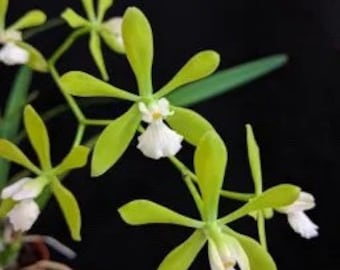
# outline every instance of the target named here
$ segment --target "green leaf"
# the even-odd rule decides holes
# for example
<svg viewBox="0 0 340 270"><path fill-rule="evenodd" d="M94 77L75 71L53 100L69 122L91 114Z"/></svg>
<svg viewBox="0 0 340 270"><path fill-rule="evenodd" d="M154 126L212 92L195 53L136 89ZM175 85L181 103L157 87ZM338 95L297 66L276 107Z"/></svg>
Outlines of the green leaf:
<svg viewBox="0 0 340 270"><path fill-rule="evenodd" d="M4 30L5 26L6 14L7 14L8 6L8 0L0 0L0 30Z"/></svg>
<svg viewBox="0 0 340 270"><path fill-rule="evenodd" d="M8 199L2 200L0 206L0 219L4 219L10 210L15 206L16 202L17 201L15 201L10 198Z"/></svg>
<svg viewBox="0 0 340 270"><path fill-rule="evenodd" d="M260 194L262 191L262 175L261 164L260 151L254 136L253 130L250 124L246 125L247 136L248 158L253 180L254 182L255 190L256 194Z"/></svg>
<svg viewBox="0 0 340 270"><path fill-rule="evenodd" d="M93 0L82 0L83 5L85 10L88 17L91 21L95 21L95 12Z"/></svg>
<svg viewBox="0 0 340 270"><path fill-rule="evenodd" d="M75 28L81 27L89 25L89 22L84 18L77 13L72 9L71 8L67 8L61 15L62 18L67 22L70 27Z"/></svg>
<svg viewBox="0 0 340 270"><path fill-rule="evenodd" d="M113 33L104 26L104 27L101 28L100 33L101 36L108 47L114 51L118 53L123 54L125 53L125 49L123 45L119 42L118 43L117 37L114 36Z"/></svg>
<svg viewBox="0 0 340 270"><path fill-rule="evenodd" d="M155 94L155 98L159 99L160 98L168 94L179 87L184 85L201 79L208 76L214 72L217 68L219 64L220 60L220 56L217 52L210 50L206 50L208 51L203 51L198 53L192 57L170 81L160 90Z"/></svg>
<svg viewBox="0 0 340 270"><path fill-rule="evenodd" d="M102 52L101 47L101 43L100 38L97 32L97 31L92 30L94 31L91 31L89 45L90 51L93 58L100 72L102 77L105 81L109 80L109 77L106 68L105 63Z"/></svg>
<svg viewBox="0 0 340 270"><path fill-rule="evenodd" d="M180 88L176 91L169 95L168 99L173 104L179 106L189 106L222 94L237 87L241 86L270 72L284 65L287 61L287 56L280 54L259 59L254 61L239 65L235 67L218 72L210 77Z"/></svg>
<svg viewBox="0 0 340 270"><path fill-rule="evenodd" d="M253 199L235 211L228 215L220 219L219 218L219 223L226 224L238 219L246 215L251 212L261 210L268 208L278 208L287 206L291 204L296 201L300 193L300 188L296 186L288 184L282 184L271 188L267 190L257 197Z"/></svg>
<svg viewBox="0 0 340 270"><path fill-rule="evenodd" d="M124 114L118 118L105 128L98 139L94 147L94 152L92 158L92 169L91 174L95 177L100 176L113 166L119 159L126 150L134 135L141 121L141 117L136 104L134 105Z"/></svg>
<svg viewBox="0 0 340 270"><path fill-rule="evenodd" d="M69 94L82 97L110 97L123 99L133 101L138 101L139 97L126 91L113 86L98 79L86 73L78 71L72 71L67 73L60 78L60 82L62 86L63 90Z"/></svg>
<svg viewBox="0 0 340 270"><path fill-rule="evenodd" d="M213 126L205 119L197 113L191 110L183 108L177 107L172 106L171 108L174 112L174 114L165 119L172 129L173 129L184 137L186 141L195 146L197 146L200 140L206 132L214 130Z"/></svg>
<svg viewBox="0 0 340 270"><path fill-rule="evenodd" d="M119 213L124 221L130 225L142 225L156 223L174 224L188 227L199 228L205 225L199 221L185 216L177 213L165 207L151 201L145 200L135 200L130 202L119 208Z"/></svg>
<svg viewBox="0 0 340 270"><path fill-rule="evenodd" d="M133 8L128 8L123 17L122 33L127 57L133 70L137 80L139 91L141 96L151 96L152 92L152 74L153 52L153 36L151 27L146 17L139 9L132 7Z"/></svg>
<svg viewBox="0 0 340 270"><path fill-rule="evenodd" d="M47 72L48 70L48 66L46 61L42 54L37 50L33 47L27 43L23 42L15 42L17 43L15 44L29 52L29 59L27 65L31 68L36 71L43 72Z"/></svg>
<svg viewBox="0 0 340 270"><path fill-rule="evenodd" d="M40 171L26 156L17 146L10 142L4 139L0 139L0 157L5 159L16 163L36 173L37 172L39 173Z"/></svg>
<svg viewBox="0 0 340 270"><path fill-rule="evenodd" d="M26 105L24 112L24 122L26 131L31 144L33 147L39 159L41 166L44 170L51 168L50 151L50 147L48 133L45 125L40 117L31 105Z"/></svg>
<svg viewBox="0 0 340 270"><path fill-rule="evenodd" d="M28 92L31 84L32 76L32 72L27 66L23 66L19 68L19 69L14 80L7 100L3 118L0 124L0 137L5 139L14 140L17 135L23 114L22 113L23 108L27 101ZM8 178L10 167L10 163L4 160L0 160L0 190L4 185Z"/></svg>
<svg viewBox="0 0 340 270"><path fill-rule="evenodd" d="M223 183L226 165L227 163L227 150L224 143L217 133L213 130L207 132L202 138L198 145L194 155L194 164L199 186L202 196L204 204L204 212L206 221L212 221L216 219L218 214L218 204L220 191Z"/></svg>
<svg viewBox="0 0 340 270"><path fill-rule="evenodd" d="M99 0L98 2L98 6L97 11L98 15L97 17L99 22L102 22L105 15L105 14L109 8L113 5L113 0Z"/></svg>
<svg viewBox="0 0 340 270"><path fill-rule="evenodd" d="M169 253L162 262L158 268L158 270L186 270L190 267L197 255L203 247L206 241L206 237L202 231L196 230L188 239Z"/></svg>
<svg viewBox="0 0 340 270"><path fill-rule="evenodd" d="M250 269L253 270L276 270L277 268L275 263L271 256L258 242L251 238L247 236L238 233L234 231L229 228L227 228L223 230L237 239L246 253L247 254L250 265Z"/></svg>
<svg viewBox="0 0 340 270"><path fill-rule="evenodd" d="M73 194L61 184L59 180L54 179L51 183L53 193L55 196L62 211L71 234L73 240L79 241L81 240L81 236L80 232L81 228L81 215L79 207L77 202Z"/></svg>
<svg viewBox="0 0 340 270"><path fill-rule="evenodd" d="M47 18L44 12L40 10L32 10L28 12L14 23L9 27L9 29L14 30L21 30L27 28L34 27L42 24L47 21L46 20Z"/></svg>
<svg viewBox="0 0 340 270"><path fill-rule="evenodd" d="M68 154L63 160L54 170L57 176L68 171L72 169L79 168L80 168L86 165L88 156L89 154L89 148L84 146L77 146L73 148L72 148L70 152Z"/></svg>

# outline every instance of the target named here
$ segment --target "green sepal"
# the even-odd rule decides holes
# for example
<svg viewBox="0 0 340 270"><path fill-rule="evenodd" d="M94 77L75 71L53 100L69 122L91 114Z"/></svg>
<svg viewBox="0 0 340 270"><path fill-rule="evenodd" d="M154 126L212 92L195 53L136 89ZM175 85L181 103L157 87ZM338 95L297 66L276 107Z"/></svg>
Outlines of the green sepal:
<svg viewBox="0 0 340 270"><path fill-rule="evenodd" d="M10 198L8 199L2 200L0 204L0 219L4 219L8 213L13 208L17 202L13 200Z"/></svg>
<svg viewBox="0 0 340 270"><path fill-rule="evenodd" d="M61 77L59 81L62 86L62 89L67 93L75 96L86 97L110 97L128 100L133 101L138 101L139 97L126 91L113 86L98 79L84 72L76 71L72 71L65 74Z"/></svg>
<svg viewBox="0 0 340 270"><path fill-rule="evenodd" d="M218 53L212 50L203 51L198 53L191 58L179 71L170 81L155 94L155 98L159 99L160 98L170 93L179 87L184 85L201 79L208 76L214 72L217 68L220 62L220 57Z"/></svg>
<svg viewBox="0 0 340 270"><path fill-rule="evenodd" d="M246 253L247 254L251 270L277 270L276 264L271 256L258 242L251 238L247 236L238 233L234 231L229 228L226 227L222 229L226 232L226 233L231 235L237 239Z"/></svg>
<svg viewBox="0 0 340 270"><path fill-rule="evenodd" d="M173 130L182 135L186 141L195 146L197 146L204 134L209 131L214 130L214 127L205 119L200 115L192 110L178 107L171 106L172 111L173 110L174 114L166 118L167 122Z"/></svg>
<svg viewBox="0 0 340 270"><path fill-rule="evenodd" d="M61 16L68 24L71 28L75 28L82 27L89 25L89 22L84 18L77 13L72 9L71 8L67 8L61 15Z"/></svg>
<svg viewBox="0 0 340 270"><path fill-rule="evenodd" d="M89 19L92 21L96 20L95 19L95 12L93 0L82 0L83 6Z"/></svg>
<svg viewBox="0 0 340 270"><path fill-rule="evenodd" d="M233 67L232 68L220 71L209 77L180 88L168 96L170 103L179 106L191 106L202 101L209 99L222 94L235 88L241 86L270 72L283 66L287 61L287 55L280 54L263 58Z"/></svg>
<svg viewBox="0 0 340 270"><path fill-rule="evenodd" d="M212 221L216 219L218 214L218 204L220 191L223 183L226 165L227 163L227 150L223 141L215 131L208 131L202 138L198 145L194 155L194 165L199 187L201 192L204 205L204 213L206 221Z"/></svg>
<svg viewBox="0 0 340 270"><path fill-rule="evenodd" d="M105 14L109 8L113 5L113 0L98 0L97 17L98 21L101 22L102 22L103 18L104 18Z"/></svg>
<svg viewBox="0 0 340 270"><path fill-rule="evenodd" d="M296 201L301 191L299 187L289 184L282 184L271 188L267 190L257 197L251 200L247 203L238 209L226 216L219 219L219 223L225 224L236 220L254 211L262 210L268 208L278 208L288 206Z"/></svg>
<svg viewBox="0 0 340 270"><path fill-rule="evenodd" d="M8 0L0 0L0 30L4 30L5 26L6 14L7 14L8 6Z"/></svg>
<svg viewBox="0 0 340 270"><path fill-rule="evenodd" d="M120 215L125 222L130 225L141 225L157 223L174 224L188 227L199 228L205 224L200 221L187 217L154 202L146 200L135 200L128 203L119 208L118 211Z"/></svg>
<svg viewBox="0 0 340 270"><path fill-rule="evenodd" d="M51 183L52 192L55 196L58 203L63 213L65 219L70 231L73 240L80 241L81 239L81 232L80 234L81 226L81 215L80 211L79 206L73 194L67 189L62 185L58 179L54 179Z"/></svg>
<svg viewBox="0 0 340 270"><path fill-rule="evenodd" d="M132 7L125 12L123 19L122 32L126 54L137 80L140 96L147 97L151 96L153 90L152 87L152 76L153 50L153 38L151 26L143 13L138 8Z"/></svg>
<svg viewBox="0 0 340 270"><path fill-rule="evenodd" d="M105 43L109 48L118 53L123 54L125 53L125 48L118 42L116 37L106 28L105 23L101 28L99 33Z"/></svg>
<svg viewBox="0 0 340 270"><path fill-rule="evenodd" d="M44 12L40 10L32 10L28 12L14 23L8 28L11 30L21 30L27 28L38 26L46 22L47 17L46 16Z"/></svg>
<svg viewBox="0 0 340 270"><path fill-rule="evenodd" d="M40 169L35 166L26 156L18 147L9 141L4 139L0 139L0 157L10 161L18 164L36 173L38 172L39 174L40 170Z"/></svg>
<svg viewBox="0 0 340 270"><path fill-rule="evenodd" d="M198 254L203 247L207 240L205 234L200 230L196 230L188 239L178 246L167 255L158 268L158 270L188 270L191 265Z"/></svg>
<svg viewBox="0 0 340 270"><path fill-rule="evenodd" d="M80 168L86 165L90 149L88 147L82 146L77 146L71 149L71 150L58 166L54 168L55 175L59 175L68 171L72 169L79 168Z"/></svg>
<svg viewBox="0 0 340 270"><path fill-rule="evenodd" d="M255 193L259 195L262 191L262 175L261 164L260 151L258 146L254 135L253 130L250 124L246 125L247 136L247 140L248 158L252 176L255 188Z"/></svg>
<svg viewBox="0 0 340 270"><path fill-rule="evenodd" d="M23 42L16 42L16 46L17 45L25 50L29 53L29 59L26 65L33 69L33 70L41 72L47 72L48 70L48 66L46 61L43 55L37 50L33 47L27 43Z"/></svg>
<svg viewBox="0 0 340 270"><path fill-rule="evenodd" d="M40 117L31 105L27 105L24 110L24 123L27 134L31 144L35 151L39 159L41 166L44 170L51 168L50 151L50 146L48 134L46 127L44 123Z"/></svg>
<svg viewBox="0 0 340 270"><path fill-rule="evenodd" d="M106 127L99 137L94 147L91 165L91 174L94 178L103 174L115 164L126 150L132 139L140 123L141 119L140 113L137 107L137 105L133 105L129 110Z"/></svg>
<svg viewBox="0 0 340 270"><path fill-rule="evenodd" d="M100 37L97 32L98 31L92 30L90 34L89 46L90 52L93 58L96 65L100 72L103 79L103 80L107 81L109 80L109 76L106 69L105 63L102 52L101 46L101 42Z"/></svg>

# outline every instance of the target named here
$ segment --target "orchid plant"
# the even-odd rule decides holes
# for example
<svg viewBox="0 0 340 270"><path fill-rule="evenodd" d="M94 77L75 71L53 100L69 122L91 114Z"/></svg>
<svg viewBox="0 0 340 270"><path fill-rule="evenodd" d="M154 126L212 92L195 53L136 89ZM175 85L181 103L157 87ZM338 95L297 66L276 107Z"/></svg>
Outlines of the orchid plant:
<svg viewBox="0 0 340 270"><path fill-rule="evenodd" d="M25 65L19 72L9 98L0 125L0 156L1 194L0 217L5 225L3 235L8 228L14 236L1 237L0 266L5 269L16 262L23 240L43 209L51 194L55 196L63 213L73 239L81 241L81 213L76 198L62 183L71 170L84 167L87 163L89 153L93 151L91 159L91 177L98 177L108 171L121 158L136 134L138 134L138 148L145 157L157 160L163 158L168 159L181 174L184 182L200 215L199 219L185 216L157 203L144 199L128 202L117 210L122 218L129 225L142 225L154 223L173 224L193 228L193 232L190 237L170 252L160 264L158 270L184 270L189 269L200 250L208 243L208 258L212 270L231 270L237 268L244 270L277 270L275 262L267 250L265 220L273 217L275 211L287 215L288 222L294 231L308 239L318 235L318 226L312 222L304 212L315 207L315 198L297 186L285 183L264 190L259 149L251 125L246 125L249 164L254 184L254 194L245 194L223 189L227 160L227 147L215 128L201 115L186 107L223 93L282 66L286 61L286 56L278 54L215 73L219 65L220 55L212 50L205 50L194 55L163 87L155 91L152 81L154 46L152 28L147 18L141 10L135 7L128 7L123 16L104 20L106 12L113 6L113 0L99 0L96 9L93 0L81 0L87 17L81 16L71 8L67 8L60 16L71 27L72 32L47 61L42 54L22 40L22 29L42 25L47 18L42 11L36 10L29 12L11 26L5 27L5 20L8 9L8 0L0 0L0 43L4 45L0 50L0 61L7 65ZM29 75L32 70L49 73L55 82L78 123L71 149L59 165L53 166L51 160L50 139L43 119L28 102ZM101 74L102 80L83 71L70 71L60 76L57 68L57 62L79 37L86 34L90 34L89 43L90 52ZM129 91L110 84L104 56L101 47L101 39L114 51L127 57L136 79L139 91ZM85 116L77 97L105 97L132 102L130 108L119 117L112 119L90 119ZM252 216L257 224L259 241L241 233L231 227L231 223L246 216ZM20 132L19 125L22 115L26 135L38 158L39 166L30 160L15 143ZM175 156L183 146L183 140L195 147L193 171ZM245 202L241 207L229 213L219 213L219 205L224 202L223 198ZM84 133L92 126L103 127L103 131L89 141L84 141ZM9 177L10 161L26 169L21 177ZM53 269L52 261L45 269Z"/></svg>

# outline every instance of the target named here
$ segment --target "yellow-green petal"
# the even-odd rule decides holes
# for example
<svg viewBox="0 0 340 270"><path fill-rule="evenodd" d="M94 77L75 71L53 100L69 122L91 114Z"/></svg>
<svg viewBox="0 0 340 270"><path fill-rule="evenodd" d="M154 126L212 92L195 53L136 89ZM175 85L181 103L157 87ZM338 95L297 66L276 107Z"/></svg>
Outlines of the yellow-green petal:
<svg viewBox="0 0 340 270"><path fill-rule="evenodd" d="M109 77L106 68L105 63L102 52L101 46L101 42L99 34L94 30L92 30L90 35L89 46L91 54L100 72L102 77L105 81L109 80Z"/></svg>
<svg viewBox="0 0 340 270"><path fill-rule="evenodd" d="M37 113L31 105L27 105L24 110L24 123L27 134L31 144L35 151L39 159L41 166L44 170L51 168L50 151L50 147L48 133L45 124Z"/></svg>
<svg viewBox="0 0 340 270"><path fill-rule="evenodd" d="M9 27L9 29L14 30L21 30L27 28L34 27L42 24L45 23L47 18L44 12L40 10L32 10L28 12L14 23Z"/></svg>
<svg viewBox="0 0 340 270"><path fill-rule="evenodd" d="M43 72L47 72L48 70L48 66L46 61L42 54L37 50L33 47L27 43L23 42L16 42L16 45L26 50L29 54L29 59L27 63L27 66L36 71Z"/></svg>
<svg viewBox="0 0 340 270"><path fill-rule="evenodd" d="M6 14L7 14L8 6L8 0L0 0L0 30L4 30L5 26Z"/></svg>
<svg viewBox="0 0 340 270"><path fill-rule="evenodd" d="M83 5L87 15L90 20L93 21L95 20L95 13L94 4L93 0L82 0Z"/></svg>
<svg viewBox="0 0 340 270"><path fill-rule="evenodd" d="M62 18L68 23L70 27L75 28L82 27L88 25L89 23L86 19L81 16L72 9L71 8L67 8L61 15Z"/></svg>
<svg viewBox="0 0 340 270"><path fill-rule="evenodd" d="M123 19L122 32L126 54L137 80L139 91L141 96L150 96L152 93L152 74L153 52L153 38L151 26L145 16L138 8L132 7L133 8L128 8L124 15Z"/></svg>
<svg viewBox="0 0 340 270"><path fill-rule="evenodd" d="M111 31L109 30L104 26L103 26L100 31L100 35L107 46L114 51L118 53L123 54L125 53L125 49L123 45L118 42L117 38L113 35Z"/></svg>
<svg viewBox="0 0 340 270"><path fill-rule="evenodd" d="M72 169L79 168L80 168L86 165L89 152L90 148L83 146L77 146L71 149L71 150L58 166L54 169L57 176Z"/></svg>
<svg viewBox="0 0 340 270"><path fill-rule="evenodd" d="M104 18L105 14L109 8L113 5L113 0L98 0L97 17L98 21L101 22L102 22L103 18Z"/></svg>
<svg viewBox="0 0 340 270"><path fill-rule="evenodd" d="M191 265L198 254L203 247L207 239L204 233L200 230L196 230L188 239L178 246L167 255L158 268L158 270L188 270Z"/></svg>
<svg viewBox="0 0 340 270"><path fill-rule="evenodd" d="M155 98L160 98L168 94L179 87L184 85L198 80L208 76L214 72L217 68L220 62L220 57L218 53L212 50L203 51L198 53L191 58L177 73L170 81L155 94Z"/></svg>

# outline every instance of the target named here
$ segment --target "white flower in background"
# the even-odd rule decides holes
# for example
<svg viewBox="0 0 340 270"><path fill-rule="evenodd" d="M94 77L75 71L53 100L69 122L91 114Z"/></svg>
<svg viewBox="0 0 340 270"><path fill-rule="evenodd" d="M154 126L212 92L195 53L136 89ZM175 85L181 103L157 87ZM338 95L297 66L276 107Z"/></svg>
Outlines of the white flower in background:
<svg viewBox="0 0 340 270"><path fill-rule="evenodd" d="M181 148L181 144L183 137L168 127L163 121L166 117L173 114L169 109L169 102L164 98L160 99L147 106L142 102L139 103L139 109L142 114L142 120L149 124L145 131L138 137L139 145L138 143L137 148L141 150L145 156L155 159L172 156L176 155Z"/></svg>
<svg viewBox="0 0 340 270"><path fill-rule="evenodd" d="M15 231L21 231L23 232L29 230L32 226L38 217L40 213L39 207L35 201L31 199L26 199L28 200L23 200L16 204L7 215L11 224L12 224Z"/></svg>
<svg viewBox="0 0 340 270"><path fill-rule="evenodd" d="M0 49L0 61L7 65L11 65L24 64L28 62L29 58L29 53L24 49L15 44L15 42L23 40L22 39L22 37L21 32L17 31L7 31L0 33L0 43L5 45Z"/></svg>
<svg viewBox="0 0 340 270"><path fill-rule="evenodd" d="M15 231L25 231L29 230L39 216L40 212L39 208L37 204L34 200L42 191L46 184L46 180L43 178L38 178L34 179L30 178L24 178L3 189L1 195L1 199L11 199L18 202L9 212L7 215L11 224L13 225Z"/></svg>
<svg viewBox="0 0 340 270"><path fill-rule="evenodd" d="M105 24L106 28L111 32L114 37L115 37L118 44L121 48L124 48L124 43L122 35L122 28L123 18L121 17L114 17L105 22Z"/></svg>
<svg viewBox="0 0 340 270"><path fill-rule="evenodd" d="M238 265L239 269L244 270L250 270L249 262L248 257L242 247L236 239L230 236L226 235L222 235L223 240L217 243L209 238L208 247L209 262L210 264L211 270L235 270L236 265Z"/></svg>
<svg viewBox="0 0 340 270"><path fill-rule="evenodd" d="M303 211L309 210L315 207L315 200L313 195L306 192L300 192L298 199L292 204L286 207L280 208L276 210L282 213L287 214L289 224L296 233L300 234L303 238L309 239L318 236L318 226L314 223L312 221Z"/></svg>

